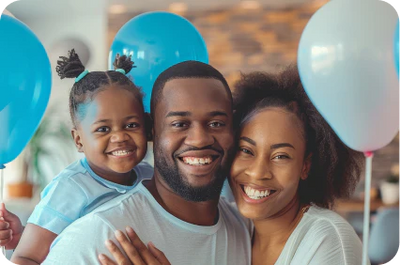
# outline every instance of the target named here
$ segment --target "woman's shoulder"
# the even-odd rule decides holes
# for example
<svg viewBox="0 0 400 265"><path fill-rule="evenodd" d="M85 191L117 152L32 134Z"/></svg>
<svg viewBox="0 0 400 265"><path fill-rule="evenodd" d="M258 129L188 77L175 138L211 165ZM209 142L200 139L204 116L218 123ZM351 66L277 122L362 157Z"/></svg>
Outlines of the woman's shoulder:
<svg viewBox="0 0 400 265"><path fill-rule="evenodd" d="M301 252L310 262L305 264L329 264L335 264L339 261L340 264L357 264L361 262L362 254L362 247L361 242L354 230L348 222L338 214L331 210L322 208L312 205L304 215L301 221L293 232L288 241L289 245L291 245L290 249L296 249L297 257Z"/></svg>
<svg viewBox="0 0 400 265"><path fill-rule="evenodd" d="M344 218L334 211L316 206L311 206L305 214L302 220L299 224L299 228L303 229L307 233L317 234L320 236L330 236L335 235L340 237L344 236L348 233L350 233L358 238L353 228Z"/></svg>

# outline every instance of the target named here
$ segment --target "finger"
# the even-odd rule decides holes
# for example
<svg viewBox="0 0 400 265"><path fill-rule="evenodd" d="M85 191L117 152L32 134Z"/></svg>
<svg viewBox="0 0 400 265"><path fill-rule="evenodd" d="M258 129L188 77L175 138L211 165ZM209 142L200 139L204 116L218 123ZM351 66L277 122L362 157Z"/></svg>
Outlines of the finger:
<svg viewBox="0 0 400 265"><path fill-rule="evenodd" d="M118 265L127 265L132 264L123 254L116 244L110 240L108 240L105 242L106 246L115 259ZM138 265L142 265L143 264L138 263ZM134 263L135 265L137 264L135 263Z"/></svg>
<svg viewBox="0 0 400 265"><path fill-rule="evenodd" d="M103 254L100 254L98 257L101 264L102 265L118 265L113 261L107 256Z"/></svg>
<svg viewBox="0 0 400 265"><path fill-rule="evenodd" d="M0 233L0 240L4 240L9 239L12 237L12 230L10 229L6 230L1 230Z"/></svg>
<svg viewBox="0 0 400 265"><path fill-rule="evenodd" d="M163 252L156 248L152 242L148 242L149 250L159 262L163 265L171 265L170 263Z"/></svg>
<svg viewBox="0 0 400 265"><path fill-rule="evenodd" d="M9 213L6 208L4 203L0 203L0 217L2 217L6 218L9 214Z"/></svg>
<svg viewBox="0 0 400 265"><path fill-rule="evenodd" d="M10 237L9 239L1 240L0 241L0 246L5 246L11 241Z"/></svg>
<svg viewBox="0 0 400 265"><path fill-rule="evenodd" d="M7 230L10 226L10 224L8 222L4 221L0 221L0 230Z"/></svg>
<svg viewBox="0 0 400 265"><path fill-rule="evenodd" d="M136 248L128 239L123 232L122 232L118 230L115 233L115 235L120 244L132 263L135 265L144 265L145 263L142 258L142 257Z"/></svg>
<svg viewBox="0 0 400 265"><path fill-rule="evenodd" d="M131 227L126 227L126 231L133 245L142 258L146 263L147 264L152 264L158 261L156 259L151 253L146 246L140 239Z"/></svg>
<svg viewBox="0 0 400 265"><path fill-rule="evenodd" d="M1 203L0 206L0 217L4 218L5 220L16 221L20 221L19 217L13 213L7 210L4 203Z"/></svg>

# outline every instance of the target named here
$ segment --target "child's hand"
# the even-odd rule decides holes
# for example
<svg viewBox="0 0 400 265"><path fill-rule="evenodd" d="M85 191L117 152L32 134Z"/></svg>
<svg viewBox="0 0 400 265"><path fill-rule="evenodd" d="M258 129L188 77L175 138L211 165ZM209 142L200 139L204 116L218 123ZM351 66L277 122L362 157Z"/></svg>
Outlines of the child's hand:
<svg viewBox="0 0 400 265"><path fill-rule="evenodd" d="M4 246L8 249L15 249L19 242L22 233L24 228L21 223L20 219L14 214L6 210L4 203L0 203L0 246Z"/></svg>

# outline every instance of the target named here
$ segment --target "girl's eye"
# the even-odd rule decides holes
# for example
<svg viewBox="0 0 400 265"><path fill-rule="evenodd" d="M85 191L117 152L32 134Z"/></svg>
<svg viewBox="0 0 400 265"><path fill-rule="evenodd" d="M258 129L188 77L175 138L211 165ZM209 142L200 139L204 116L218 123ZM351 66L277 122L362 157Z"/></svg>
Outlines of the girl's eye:
<svg viewBox="0 0 400 265"><path fill-rule="evenodd" d="M245 148L239 148L239 151L245 154L249 155L253 155L251 151Z"/></svg>
<svg viewBox="0 0 400 265"><path fill-rule="evenodd" d="M213 122L208 125L211 127L215 127L216 128L220 127L225 126L225 124L220 122Z"/></svg>
<svg viewBox="0 0 400 265"><path fill-rule="evenodd" d="M140 124L136 123L131 123L126 126L126 127L131 129L140 127Z"/></svg>
<svg viewBox="0 0 400 265"><path fill-rule="evenodd" d="M104 127L99 127L101 128L96 129L96 132L102 132L100 133L109 132L110 131L109 127L102 126Z"/></svg>

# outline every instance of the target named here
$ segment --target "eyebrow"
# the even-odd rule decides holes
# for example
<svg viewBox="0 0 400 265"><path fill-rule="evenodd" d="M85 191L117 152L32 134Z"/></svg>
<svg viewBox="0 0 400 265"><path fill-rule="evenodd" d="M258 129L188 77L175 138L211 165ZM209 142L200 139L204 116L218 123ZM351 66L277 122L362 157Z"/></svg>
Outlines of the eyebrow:
<svg viewBox="0 0 400 265"><path fill-rule="evenodd" d="M278 143L280 144L275 144L270 146L271 149L276 149L284 147L287 147L295 149L296 148L292 147L294 146L288 143Z"/></svg>
<svg viewBox="0 0 400 265"><path fill-rule="evenodd" d="M101 119L103 120L99 120L93 123L93 125L101 123L106 123L112 121L109 119ZM129 120L134 118L138 118L138 116L136 115L130 115L132 116L128 116L123 120Z"/></svg>
<svg viewBox="0 0 400 265"><path fill-rule="evenodd" d="M247 137L243 136L239 138L241 139L240 140L246 141L247 142L255 146L256 146L256 142L253 140Z"/></svg>
<svg viewBox="0 0 400 265"><path fill-rule="evenodd" d="M101 123L106 123L110 121L109 119L101 119L103 120L99 120L93 123L92 125L98 124Z"/></svg>
<svg viewBox="0 0 400 265"><path fill-rule="evenodd" d="M280 144L275 144L270 146L271 149L276 149L284 147L287 147L295 149L291 144L287 143L278 143ZM257 146L255 141L247 137L243 136L238 140L242 140L247 142L255 146Z"/></svg>
<svg viewBox="0 0 400 265"><path fill-rule="evenodd" d="M166 116L166 118L171 117L178 116L182 117L186 117L191 116L191 112L185 111L171 111L173 112L169 112ZM213 111L208 113L208 115L212 117L219 116L223 116L228 117L228 114L222 111Z"/></svg>
<svg viewBox="0 0 400 265"><path fill-rule="evenodd" d="M187 117L191 115L191 113L190 112L178 111L171 111L173 112L169 112L166 116L166 118L171 117L178 116L183 117Z"/></svg>

